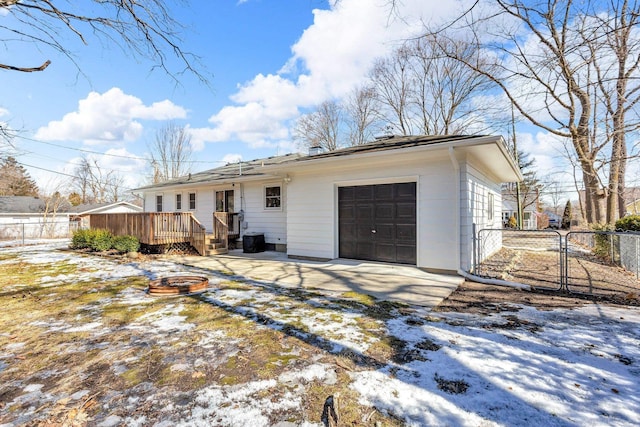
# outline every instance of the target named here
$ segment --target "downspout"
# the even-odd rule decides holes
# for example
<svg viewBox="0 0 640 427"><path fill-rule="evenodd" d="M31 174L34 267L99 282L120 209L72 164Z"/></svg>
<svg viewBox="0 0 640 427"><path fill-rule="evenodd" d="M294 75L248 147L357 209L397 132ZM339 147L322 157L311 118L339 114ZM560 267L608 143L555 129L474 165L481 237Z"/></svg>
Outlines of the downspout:
<svg viewBox="0 0 640 427"><path fill-rule="evenodd" d="M450 146L448 149L448 153L452 163L456 178L455 183L456 194L455 201L455 210L454 221L456 249L455 260L458 272L462 271L460 263L461 240L460 219L461 211L460 213L461 203L460 201L461 197L461 185L460 166L456 158L454 151L454 147Z"/></svg>

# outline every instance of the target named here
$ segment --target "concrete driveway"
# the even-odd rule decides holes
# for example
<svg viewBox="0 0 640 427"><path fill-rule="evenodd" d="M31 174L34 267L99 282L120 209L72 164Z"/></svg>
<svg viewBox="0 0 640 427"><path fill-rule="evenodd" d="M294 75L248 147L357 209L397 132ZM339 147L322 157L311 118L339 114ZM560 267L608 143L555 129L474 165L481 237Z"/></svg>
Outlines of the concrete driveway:
<svg viewBox="0 0 640 427"><path fill-rule="evenodd" d="M465 280L459 276L432 274L411 266L363 261L338 259L325 262L306 261L289 259L283 252L265 252L254 254L243 253L242 250L234 250L227 254L208 257L172 257L173 260L195 267L226 272L235 275L256 280L273 282L280 286L291 288L298 288L336 293L342 293L351 291L371 295L379 299L433 308L458 287Z"/></svg>

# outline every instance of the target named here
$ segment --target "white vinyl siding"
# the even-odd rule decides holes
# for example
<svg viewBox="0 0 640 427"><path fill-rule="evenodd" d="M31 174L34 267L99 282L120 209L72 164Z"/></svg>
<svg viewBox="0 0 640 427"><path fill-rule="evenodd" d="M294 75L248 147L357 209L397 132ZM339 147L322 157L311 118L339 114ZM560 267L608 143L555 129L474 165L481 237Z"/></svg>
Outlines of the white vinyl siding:
<svg viewBox="0 0 640 427"><path fill-rule="evenodd" d="M476 232L483 229L502 227L500 215L496 215L502 204L500 184L495 182L484 173L471 164L467 163L461 167L461 214L461 268L470 272L473 256L474 224ZM500 233L493 233L491 241L493 246L484 248L485 255L489 255L499 249L502 244ZM494 214L490 220L489 216L490 209ZM489 203L493 203L491 207L487 207Z"/></svg>
<svg viewBox="0 0 640 427"><path fill-rule="evenodd" d="M288 208L286 201L287 195L287 186L278 181L266 182L246 183L242 184L242 189L244 196L243 204L244 220L248 227L242 231L243 234L249 232L264 233L266 243L275 244L287 244L287 231L286 212ZM281 192L280 200L281 204L280 208L275 208L265 209L265 188L270 187L279 187Z"/></svg>
<svg viewBox="0 0 640 427"><path fill-rule="evenodd" d="M456 270L455 205L456 192L454 170L447 154L430 153L401 155L366 161L351 161L348 166L328 170L324 167L315 173L295 174L287 188L290 202L287 207L288 241L287 251L289 255L331 259L338 257L337 206L337 188L343 186L377 184L400 182L417 182L417 265L421 267L446 270Z"/></svg>

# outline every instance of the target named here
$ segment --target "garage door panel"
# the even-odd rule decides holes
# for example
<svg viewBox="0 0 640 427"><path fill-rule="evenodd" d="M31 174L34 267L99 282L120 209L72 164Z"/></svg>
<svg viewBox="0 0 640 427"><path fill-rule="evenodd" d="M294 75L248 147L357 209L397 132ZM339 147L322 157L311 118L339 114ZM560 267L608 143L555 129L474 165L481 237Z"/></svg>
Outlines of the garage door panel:
<svg viewBox="0 0 640 427"><path fill-rule="evenodd" d="M397 224L395 228L396 232L396 236L397 240L406 243L416 243L416 229L415 225Z"/></svg>
<svg viewBox="0 0 640 427"><path fill-rule="evenodd" d="M339 201L354 200L355 200L355 188L353 187L340 187L339 190Z"/></svg>
<svg viewBox="0 0 640 427"><path fill-rule="evenodd" d="M378 185L374 186L375 188L375 199L378 200L392 200L394 197L394 186L391 184L387 184L383 185Z"/></svg>
<svg viewBox="0 0 640 427"><path fill-rule="evenodd" d="M355 188L355 199L360 201L363 200L373 200L374 198L374 186L359 186L355 187L352 188Z"/></svg>
<svg viewBox="0 0 640 427"><path fill-rule="evenodd" d="M362 240L367 241L371 240L372 236L372 228L370 225L364 224L356 224L354 228L355 228L356 232L356 238L357 242Z"/></svg>
<svg viewBox="0 0 640 427"><path fill-rule="evenodd" d="M382 240L390 240L395 241L396 237L396 228L395 224L376 224L376 229L375 227L376 232L375 239L378 243Z"/></svg>
<svg viewBox="0 0 640 427"><path fill-rule="evenodd" d="M365 242L358 242L356 245L357 259L374 260L375 258L375 246L373 243Z"/></svg>
<svg viewBox="0 0 640 427"><path fill-rule="evenodd" d="M356 205L355 209L356 221L361 222L365 222L372 221L374 218L375 212L373 203L361 203Z"/></svg>
<svg viewBox="0 0 640 427"><path fill-rule="evenodd" d="M376 221L378 222L385 219L393 219L395 215L395 207L394 203L376 203L375 208L375 213Z"/></svg>
<svg viewBox="0 0 640 427"><path fill-rule="evenodd" d="M416 203L408 203L395 203L396 211L396 218L409 218L415 222L416 214Z"/></svg>
<svg viewBox="0 0 640 427"><path fill-rule="evenodd" d="M382 244L378 243L376 246L376 253L375 260L379 261L390 262L396 262L396 246L393 244Z"/></svg>
<svg viewBox="0 0 640 427"><path fill-rule="evenodd" d="M355 206L351 205L341 205L339 208L339 218L342 220L347 221L351 221L355 220L356 217L355 212Z"/></svg>
<svg viewBox="0 0 640 427"><path fill-rule="evenodd" d="M396 262L400 263L415 264L416 256L416 249L415 245L407 246L402 245L398 245L396 248Z"/></svg>
<svg viewBox="0 0 640 427"><path fill-rule="evenodd" d="M416 189L416 182L410 183L403 183L394 185L395 195L395 199L407 199L415 201Z"/></svg>

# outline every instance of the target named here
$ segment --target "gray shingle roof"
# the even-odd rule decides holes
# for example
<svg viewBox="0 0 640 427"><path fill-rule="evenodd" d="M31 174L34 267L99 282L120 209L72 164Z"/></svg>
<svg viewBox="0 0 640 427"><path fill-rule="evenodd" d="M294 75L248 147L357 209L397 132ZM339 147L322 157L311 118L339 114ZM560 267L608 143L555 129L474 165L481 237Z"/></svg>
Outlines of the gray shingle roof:
<svg viewBox="0 0 640 427"><path fill-rule="evenodd" d="M416 136L391 136L379 138L369 143L365 144L312 155L307 155L296 153L254 160L246 162L234 163L160 183L141 187L134 190L158 189L175 186L190 185L235 179L242 177L261 176L266 174L259 170L260 167L282 164L292 164L326 158L350 156L370 152L375 152L408 148L421 146L442 144L453 141L461 141L486 137L485 135L420 135Z"/></svg>
<svg viewBox="0 0 640 427"><path fill-rule="evenodd" d="M214 181L218 181L250 176L259 176L264 174L256 170L263 166L278 164L287 162L301 157L300 153L293 153L280 156L277 156L236 163L231 163L224 166L192 174L160 183L146 186L134 190L141 190L155 188L160 188L184 185L192 185Z"/></svg>
<svg viewBox="0 0 640 427"><path fill-rule="evenodd" d="M39 198L28 196L0 196L0 213L11 213L18 214L32 213L37 214L45 212L46 208L46 204L45 200ZM57 212L64 213L68 212L69 208L69 203L62 203L56 210Z"/></svg>

